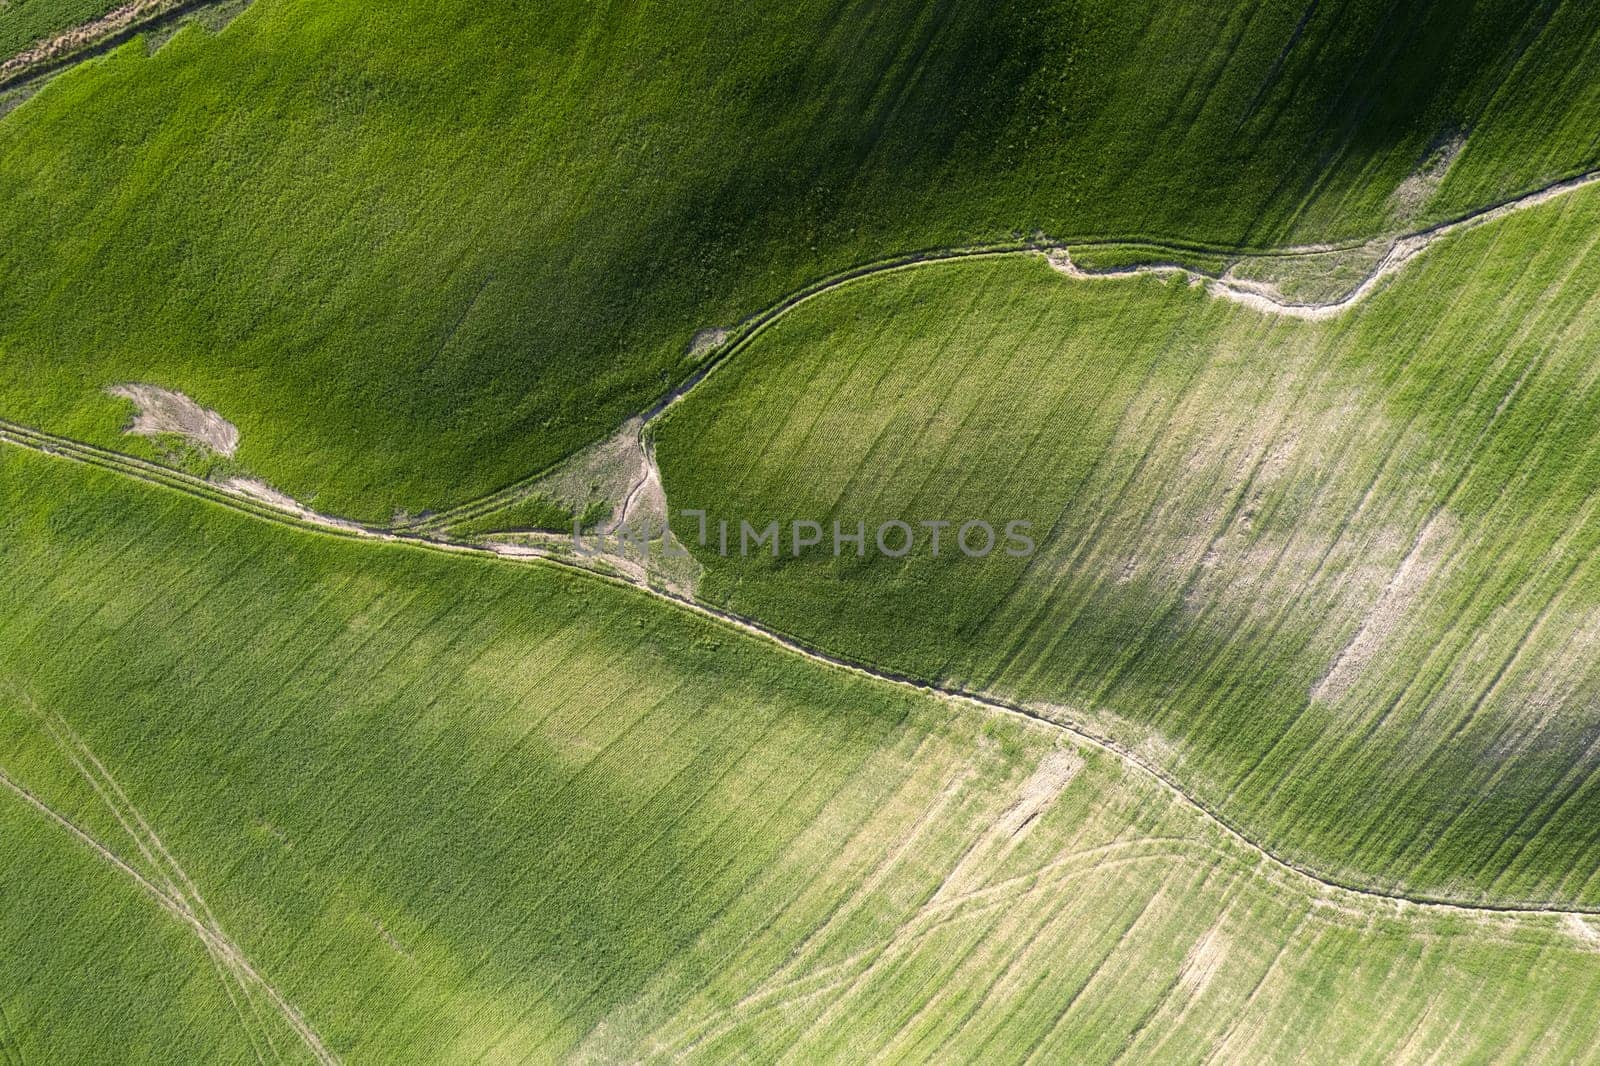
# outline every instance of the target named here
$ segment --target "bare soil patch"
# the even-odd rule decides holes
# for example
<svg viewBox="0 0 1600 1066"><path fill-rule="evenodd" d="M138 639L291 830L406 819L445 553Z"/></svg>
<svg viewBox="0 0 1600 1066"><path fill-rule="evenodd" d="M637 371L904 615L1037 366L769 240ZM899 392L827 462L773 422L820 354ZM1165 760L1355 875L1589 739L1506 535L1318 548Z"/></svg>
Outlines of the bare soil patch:
<svg viewBox="0 0 1600 1066"><path fill-rule="evenodd" d="M637 417L627 420L615 434L575 454L529 488L529 493L540 492L580 515L596 501L604 501L609 507L610 518L598 528L603 532L614 530L622 522L630 497L647 475L647 460L640 442L643 421Z"/></svg>
<svg viewBox="0 0 1600 1066"><path fill-rule="evenodd" d="M1209 929L1199 941L1193 945L1180 970L1178 985L1191 1000L1204 992L1219 969L1225 964L1229 946L1228 939L1220 932L1220 923Z"/></svg>
<svg viewBox="0 0 1600 1066"><path fill-rule="evenodd" d="M729 329L718 327L700 329L692 336L687 349L687 354L693 359L699 359L726 342L730 334Z"/></svg>
<svg viewBox="0 0 1600 1066"><path fill-rule="evenodd" d="M1466 144L1467 136L1458 130L1436 141L1419 167L1399 185L1391 196L1389 205L1392 216L1399 222L1407 222L1419 216L1442 184L1450 168Z"/></svg>
<svg viewBox="0 0 1600 1066"><path fill-rule="evenodd" d="M291 497L258 480L234 477L228 480L221 486L225 491L266 505L317 525L346 532L365 533L364 529L357 523L321 514L312 510Z"/></svg>
<svg viewBox="0 0 1600 1066"><path fill-rule="evenodd" d="M1395 631L1443 560L1446 546L1455 533L1454 522L1442 511L1433 516L1420 532L1388 582L1377 602L1364 618L1355 634L1334 661L1328 672L1313 688L1310 694L1313 700L1327 701L1340 699L1361 675L1376 651Z"/></svg>
<svg viewBox="0 0 1600 1066"><path fill-rule="evenodd" d="M106 388L109 394L131 400L139 408L133 421L125 433L153 437L174 434L217 454L232 458L237 449L240 435L238 429L216 412L203 407L182 393L147 384L122 384Z"/></svg>

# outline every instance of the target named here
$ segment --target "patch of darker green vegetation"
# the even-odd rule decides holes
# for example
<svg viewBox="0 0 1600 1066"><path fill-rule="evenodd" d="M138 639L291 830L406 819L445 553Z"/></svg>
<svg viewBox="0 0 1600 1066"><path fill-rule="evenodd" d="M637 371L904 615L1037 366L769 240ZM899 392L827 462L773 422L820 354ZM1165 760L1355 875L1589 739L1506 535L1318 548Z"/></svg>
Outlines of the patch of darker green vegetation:
<svg viewBox="0 0 1600 1066"><path fill-rule="evenodd" d="M99 18L121 5L118 0L7 0L0 8L0 62L19 54L37 42L53 38L66 31Z"/></svg>
<svg viewBox="0 0 1600 1066"><path fill-rule="evenodd" d="M101 386L140 379L183 391L241 427L241 463L319 509L376 520L438 508L514 481L610 431L689 372L686 345L697 328L735 322L811 280L854 264L909 250L1029 237L1152 239L1229 247L1354 237L1450 216L1594 165L1600 118L1592 53L1600 11L1581 3L1290 4L850 3L544 4L536 11L509 0L261 0L219 35L185 29L152 57L136 44L63 75L0 124L0 405L9 417L128 450ZM1398 193L1420 166L1428 179Z"/></svg>

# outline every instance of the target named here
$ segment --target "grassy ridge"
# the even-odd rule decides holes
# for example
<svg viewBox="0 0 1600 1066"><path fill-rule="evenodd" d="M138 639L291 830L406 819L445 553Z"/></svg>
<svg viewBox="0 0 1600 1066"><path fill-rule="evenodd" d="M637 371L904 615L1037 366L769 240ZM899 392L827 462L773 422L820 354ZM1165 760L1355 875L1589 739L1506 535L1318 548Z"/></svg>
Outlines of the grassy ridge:
<svg viewBox="0 0 1600 1066"><path fill-rule="evenodd" d="M864 1050L1017 1062L1032 1053L1094 1063L1119 1056L1390 1058L1410 1043L1450 1055L1569 1061L1593 1049L1600 985L1582 929L1553 917L1473 919L1319 891L1261 860L1108 755L1072 749L1041 727L982 717L816 667L641 597L585 578L294 532L49 459L0 452L0 533L10 610L0 624L0 672L37 702L0 701L6 772L138 865L142 859L41 723L48 714L68 720L207 900L220 924L338 1053L354 1062L562 1056L859 1060ZM5 794L7 906L44 914L62 892L158 965L190 974L165 1006L60 995L76 937L0 954L4 1008L25 1057L89 1061L117 1042L161 1058L221 1054L242 1029L195 950L150 921L150 908L79 844ZM86 865L105 896L78 887Z"/></svg>
<svg viewBox="0 0 1600 1066"><path fill-rule="evenodd" d="M183 390L241 426L241 461L285 490L328 510L379 520L467 498L540 468L609 431L688 371L683 351L696 328L730 323L818 276L893 252L1046 231L1059 236L1155 236L1234 244L1355 235L1402 224L1390 196L1439 141L1472 132L1420 217L1443 216L1595 163L1595 88L1586 78L1600 14L1584 3L1270 4L931 4L676 5L670 14L640 5L486 3L261 0L218 37L190 28L148 59L137 44L62 77L0 123L0 402L8 416L130 450L103 385L137 379Z"/></svg>
<svg viewBox="0 0 1600 1066"><path fill-rule="evenodd" d="M1174 281L1069 282L1035 259L934 267L841 290L794 312L699 388L657 430L658 453L672 505L759 525L774 517L830 521L1031 520L1041 547L1033 559L964 560L949 543L936 560L925 547L906 558L727 558L695 545L695 519L679 519L676 529L708 570L699 594L829 649L908 673L984 689L1100 726L1164 766L1261 837L1329 872L1476 898L1600 900L1600 784L1595 777L1596 640L1600 397L1594 371L1600 197L1585 192L1450 239L1346 316L1318 324L1260 315Z"/></svg>

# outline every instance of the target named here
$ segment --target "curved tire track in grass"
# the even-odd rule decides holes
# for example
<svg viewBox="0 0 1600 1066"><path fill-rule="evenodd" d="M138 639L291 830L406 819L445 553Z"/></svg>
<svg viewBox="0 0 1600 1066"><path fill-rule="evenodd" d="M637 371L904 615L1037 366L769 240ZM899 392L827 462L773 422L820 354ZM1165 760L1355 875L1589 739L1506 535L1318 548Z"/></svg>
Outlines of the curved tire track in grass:
<svg viewBox="0 0 1600 1066"><path fill-rule="evenodd" d="M1384 889L1330 876L1253 840L1225 814L1188 792L1175 777L1122 744L1076 720L1044 714L1024 706L839 656L752 618L707 605L666 589L593 568L547 549L527 548L511 556L479 543L436 536L427 537L275 508L222 489L197 477L116 452L0 420L0 443L84 464L302 530L359 540L370 540L440 552L468 554L501 562L552 566L649 595L676 608L827 667L934 698L965 710L1012 716L1067 735L1080 744L1103 751L1154 780L1174 801L1198 814L1239 845L1275 867L1304 879L1313 893L1339 891L1404 908L1410 906L1471 916L1555 917L1600 915L1600 907L1536 901L1493 902ZM10 781L0 776L0 783L19 791Z"/></svg>
<svg viewBox="0 0 1600 1066"><path fill-rule="evenodd" d="M1088 248L1131 243L1175 253L1292 259L1363 247L1372 239L1263 249L1158 240L1136 237L1065 241L1042 238L908 253L864 264L816 281L752 316L729 332L728 339L706 357L705 363L643 413L638 443L648 456L646 442L652 423L771 326L803 304L851 284L885 274L955 261L1040 255L1061 273L1080 280L1118 280L1149 276L1182 277L1203 285L1212 296L1237 303L1262 313L1314 320L1336 318L1377 291L1385 280L1443 238L1547 202L1600 181L1600 170L1591 170L1554 181L1522 195L1392 237L1387 251L1354 286L1342 295L1322 301L1294 301L1274 296L1258 284L1209 273L1173 260L1102 270L1078 268L1070 259L1070 247ZM493 492L420 519L404 528L431 534L445 533L454 525L478 519L517 501L560 462Z"/></svg>
<svg viewBox="0 0 1600 1066"><path fill-rule="evenodd" d="M204 921L180 898L175 898L93 836L0 769L0 784L20 800L73 836L151 895L157 903L173 917L190 928L201 940L208 950L228 960L228 964L265 994L316 1060L327 1066L341 1061L327 1049L316 1032L294 1006L254 968L236 944Z"/></svg>

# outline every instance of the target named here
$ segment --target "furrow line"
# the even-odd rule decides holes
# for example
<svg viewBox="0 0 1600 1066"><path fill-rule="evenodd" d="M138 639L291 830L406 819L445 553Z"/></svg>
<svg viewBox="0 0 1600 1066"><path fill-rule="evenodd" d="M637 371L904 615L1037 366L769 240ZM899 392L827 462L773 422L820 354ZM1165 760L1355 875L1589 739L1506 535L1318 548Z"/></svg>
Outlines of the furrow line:
<svg viewBox="0 0 1600 1066"><path fill-rule="evenodd" d="M909 690L982 713L1008 715L1074 737L1078 742L1106 753L1151 779L1181 805L1202 816L1238 845L1323 890L1335 890L1393 904L1468 915L1492 914L1524 917L1600 915L1600 906L1562 905L1532 901L1496 903L1381 889L1323 875L1305 863L1282 855L1253 840L1232 820L1187 790L1174 777L1115 740L1069 718L1050 716L1024 706L962 689L934 684L921 678L836 655L751 618L701 603L677 592L595 569L549 551L537 549L513 556L467 541L420 537L365 527L289 510L264 514L248 500L217 490L199 478L175 472L167 480L140 476L137 459L127 463L102 462L85 456L77 442L0 421L0 442L36 452L130 475L146 483L186 493L255 517L262 517L311 532L531 565L547 565L649 595L684 611L775 646L806 659L869 680Z"/></svg>

